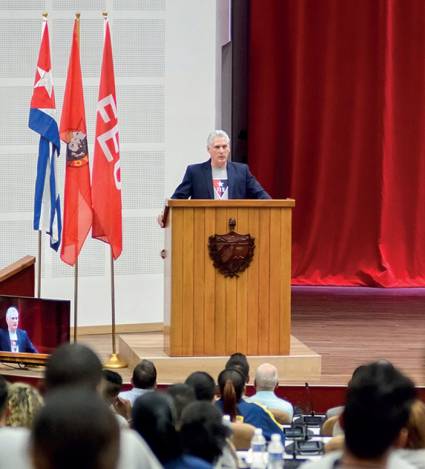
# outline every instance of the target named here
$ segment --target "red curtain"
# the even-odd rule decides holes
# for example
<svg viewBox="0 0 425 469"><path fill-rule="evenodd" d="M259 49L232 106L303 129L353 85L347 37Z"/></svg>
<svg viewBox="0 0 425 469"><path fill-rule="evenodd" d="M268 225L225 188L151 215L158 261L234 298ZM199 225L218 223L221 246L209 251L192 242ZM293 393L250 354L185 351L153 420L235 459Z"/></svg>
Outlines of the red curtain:
<svg viewBox="0 0 425 469"><path fill-rule="evenodd" d="M328 285L362 285L387 287L425 286L425 0L251 0L249 59L249 163L252 171L274 198L292 197L296 199L293 222L293 284Z"/></svg>

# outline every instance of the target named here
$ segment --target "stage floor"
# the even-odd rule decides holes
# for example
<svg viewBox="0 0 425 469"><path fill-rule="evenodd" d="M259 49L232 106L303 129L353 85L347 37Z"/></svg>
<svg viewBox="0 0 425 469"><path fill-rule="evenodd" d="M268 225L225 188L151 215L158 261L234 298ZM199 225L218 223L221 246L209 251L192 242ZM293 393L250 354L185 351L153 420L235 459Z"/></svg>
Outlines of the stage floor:
<svg viewBox="0 0 425 469"><path fill-rule="evenodd" d="M383 359L389 360L413 379L417 385L425 386L425 288L400 288L388 289L357 287L292 287L292 333L310 348L322 356L322 373L319 384L346 384L355 368L361 364L372 360Z"/></svg>

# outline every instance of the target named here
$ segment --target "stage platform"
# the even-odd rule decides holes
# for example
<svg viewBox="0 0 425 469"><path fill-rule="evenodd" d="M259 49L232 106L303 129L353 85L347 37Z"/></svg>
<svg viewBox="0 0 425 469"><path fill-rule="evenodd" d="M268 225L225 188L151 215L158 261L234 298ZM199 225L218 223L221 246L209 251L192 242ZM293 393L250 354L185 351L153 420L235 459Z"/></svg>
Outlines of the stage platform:
<svg viewBox="0 0 425 469"><path fill-rule="evenodd" d="M121 334L119 338L119 350L121 358L125 359L131 369L143 358L151 360L155 363L161 382L165 384L183 382L188 375L194 370L206 371L216 378L223 369L229 356L176 357L170 357L163 351L163 332L147 332L138 334ZM249 356L250 367L253 371L260 363L271 362L277 367L280 376L285 376L285 379L297 381L302 380L307 376L313 381L319 380L321 375L321 356L308 347L295 337L291 336L290 349L290 354L286 356Z"/></svg>
<svg viewBox="0 0 425 469"><path fill-rule="evenodd" d="M307 382L314 386L341 386L345 387L354 369L361 364L375 359L388 359L400 368L420 386L425 386L425 288L388 289L357 287L292 287L292 340L290 357L270 357L250 358L252 381L257 362L266 360L278 364L280 372L280 384L284 386L303 386ZM130 382L132 367L139 358L152 358L159 368L158 379L160 383L177 382L196 369L212 370L213 376L217 376L225 361L225 357L211 357L199 358L192 359L168 358L162 350L162 333L144 333L122 334L116 342L131 366L118 370L126 383ZM107 334L79 336L79 342L89 344L105 362L111 352L111 336ZM15 366L0 365L0 373L24 377L29 376L42 377L43 368L19 369Z"/></svg>

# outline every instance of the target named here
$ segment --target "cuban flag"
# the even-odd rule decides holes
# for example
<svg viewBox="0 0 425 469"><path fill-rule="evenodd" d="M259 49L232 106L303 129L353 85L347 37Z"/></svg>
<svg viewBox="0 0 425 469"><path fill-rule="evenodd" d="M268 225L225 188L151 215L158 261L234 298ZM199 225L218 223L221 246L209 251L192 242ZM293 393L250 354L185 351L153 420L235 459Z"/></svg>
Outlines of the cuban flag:
<svg viewBox="0 0 425 469"><path fill-rule="evenodd" d="M60 142L58 126L56 119L56 110L51 65L50 44L47 19L44 17L42 28L42 36L35 77L29 120L29 127L40 135L34 203L34 215L33 226L35 230L46 232L50 237L50 246L57 251L60 246L62 226L61 217L60 198L57 191L56 176L56 160L59 156L60 150Z"/></svg>

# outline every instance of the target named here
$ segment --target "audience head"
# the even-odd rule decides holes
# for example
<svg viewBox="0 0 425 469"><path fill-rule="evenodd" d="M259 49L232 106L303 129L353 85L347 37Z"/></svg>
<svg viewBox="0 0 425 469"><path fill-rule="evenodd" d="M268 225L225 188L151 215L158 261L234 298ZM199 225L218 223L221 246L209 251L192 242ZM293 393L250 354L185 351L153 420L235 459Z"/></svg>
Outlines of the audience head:
<svg viewBox="0 0 425 469"><path fill-rule="evenodd" d="M175 428L175 412L171 398L164 393L154 392L149 392L137 398L132 409L132 426L143 438L161 463L164 464L178 457L181 453L178 433Z"/></svg>
<svg viewBox="0 0 425 469"><path fill-rule="evenodd" d="M178 383L170 386L167 388L166 392L172 399L175 411L176 421L176 429L180 427L181 416L183 411L186 406L196 400L195 392L191 386L182 383Z"/></svg>
<svg viewBox="0 0 425 469"><path fill-rule="evenodd" d="M121 389L123 382L122 376L118 373L108 369L104 369L102 372L103 381L102 379L102 394L104 398L108 403L112 404L116 399Z"/></svg>
<svg viewBox="0 0 425 469"><path fill-rule="evenodd" d="M349 381L348 382L347 386L350 386L351 381L357 374L358 373L362 371L367 365L361 365L356 368L355 368Z"/></svg>
<svg viewBox="0 0 425 469"><path fill-rule="evenodd" d="M116 469L119 453L119 428L115 417L106 404L94 390L87 388L68 387L55 390L49 393L45 405L35 418L31 440L31 454L35 469Z"/></svg>
<svg viewBox="0 0 425 469"><path fill-rule="evenodd" d="M243 375L246 385L250 380L249 373L250 370L248 361L246 356L242 353L237 352L232 354L229 358L225 365L225 369L236 369Z"/></svg>
<svg viewBox="0 0 425 469"><path fill-rule="evenodd" d="M229 435L229 429L222 422L222 415L218 408L209 402L203 401L197 401L188 405L183 411L180 431L183 450L183 452L200 458L213 464L221 454L226 443L226 439Z"/></svg>
<svg viewBox="0 0 425 469"><path fill-rule="evenodd" d="M410 449L425 449L425 404L419 400L415 400L411 408L408 422L407 427L407 438L406 447Z"/></svg>
<svg viewBox="0 0 425 469"><path fill-rule="evenodd" d="M345 408L342 417L342 421L345 433L345 444L348 451L357 458L365 460L370 459L377 459L384 456L391 446L396 443L403 427L407 424L411 405L415 397L415 389L411 380L405 376L389 362L381 361L366 365L356 372L352 379L348 388Z"/></svg>
<svg viewBox="0 0 425 469"><path fill-rule="evenodd" d="M137 364L133 371L132 379L132 383L135 388L146 389L152 389L156 387L157 371L155 366L153 362L144 358L142 361Z"/></svg>
<svg viewBox="0 0 425 469"><path fill-rule="evenodd" d="M88 347L84 345L76 343L62 345L56 349L50 357L47 362L45 373L45 384L48 391L64 386L83 386L96 390L102 379L102 363L94 351Z"/></svg>
<svg viewBox="0 0 425 469"><path fill-rule="evenodd" d="M6 426L31 428L34 418L43 405L43 399L37 389L28 384L16 382L9 385L7 404L6 422Z"/></svg>
<svg viewBox="0 0 425 469"><path fill-rule="evenodd" d="M237 403L241 400L245 386L245 380L242 374L236 369L225 369L218 375L218 382L221 398L223 402L223 414L229 415L232 422L235 421L237 413Z"/></svg>
<svg viewBox="0 0 425 469"><path fill-rule="evenodd" d="M257 391L274 391L274 390L278 384L278 373L277 368L273 365L268 363L260 364L256 370L255 379L255 386Z"/></svg>
<svg viewBox="0 0 425 469"><path fill-rule="evenodd" d="M8 383L2 375L0 375L0 426L2 426L4 420L7 406L8 390Z"/></svg>
<svg viewBox="0 0 425 469"><path fill-rule="evenodd" d="M201 371L197 371L190 374L185 381L185 383L193 388L197 400L213 401L216 391L216 384L214 380L211 375L206 372Z"/></svg>

